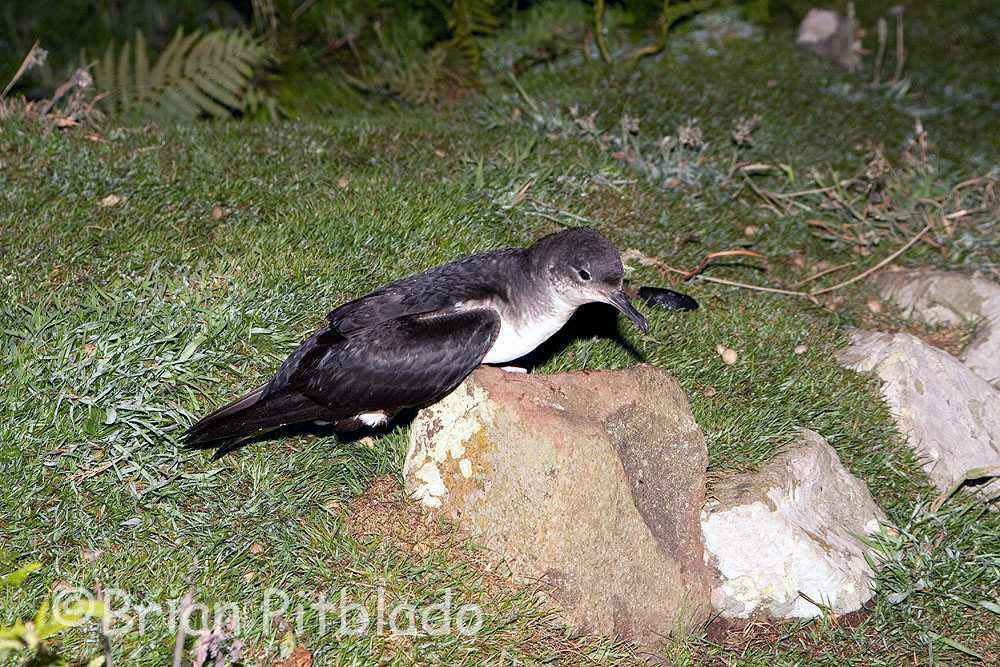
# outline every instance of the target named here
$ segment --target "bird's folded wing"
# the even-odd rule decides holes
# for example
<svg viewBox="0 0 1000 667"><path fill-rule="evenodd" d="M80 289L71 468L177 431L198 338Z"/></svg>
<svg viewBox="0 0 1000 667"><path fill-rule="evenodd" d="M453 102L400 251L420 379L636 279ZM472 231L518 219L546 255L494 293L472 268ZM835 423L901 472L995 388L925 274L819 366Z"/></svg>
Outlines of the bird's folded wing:
<svg viewBox="0 0 1000 667"><path fill-rule="evenodd" d="M317 332L290 361L295 367L288 368L286 388L297 392L330 409L331 414L353 415L361 412L383 410L390 413L403 408L424 405L437 400L449 392L479 365L497 337L501 325L495 310L482 308L463 311L453 310L401 317L353 333L349 338L330 330Z"/></svg>
<svg viewBox="0 0 1000 667"><path fill-rule="evenodd" d="M357 332L399 318L448 310L462 303L484 302L499 296L503 298L503 290L498 287L505 281L501 278L513 270L522 274L526 253L523 249L509 248L467 257L394 282L366 295L340 306L328 314L327 318L332 329L347 337L353 336Z"/></svg>

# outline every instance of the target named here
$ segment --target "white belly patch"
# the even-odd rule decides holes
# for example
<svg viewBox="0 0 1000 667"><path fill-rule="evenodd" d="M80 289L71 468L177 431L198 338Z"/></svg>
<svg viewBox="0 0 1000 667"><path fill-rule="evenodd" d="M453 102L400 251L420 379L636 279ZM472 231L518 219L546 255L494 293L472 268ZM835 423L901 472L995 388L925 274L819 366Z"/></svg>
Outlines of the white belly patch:
<svg viewBox="0 0 1000 667"><path fill-rule="evenodd" d="M564 317L562 313L553 315L547 318L534 321L520 328L516 328L507 322L501 322L501 327L497 338L481 363L490 364L505 363L524 356L529 353L554 334L563 326L572 314L571 309Z"/></svg>

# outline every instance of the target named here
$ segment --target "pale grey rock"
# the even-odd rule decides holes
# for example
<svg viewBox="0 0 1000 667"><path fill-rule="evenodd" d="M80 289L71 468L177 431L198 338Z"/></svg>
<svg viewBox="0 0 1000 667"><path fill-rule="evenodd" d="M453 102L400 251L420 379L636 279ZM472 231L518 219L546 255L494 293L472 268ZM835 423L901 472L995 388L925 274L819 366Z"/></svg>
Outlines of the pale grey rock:
<svg viewBox="0 0 1000 667"><path fill-rule="evenodd" d="M965 364L995 387L1000 390L1000 285L985 278L949 272L926 270L901 270L887 272L877 277L877 283L883 296L895 302L907 316L932 324L956 325L975 320L977 324L975 336L961 356Z"/></svg>
<svg viewBox="0 0 1000 667"><path fill-rule="evenodd" d="M646 365L627 370L540 375L516 375L489 368L479 369L447 398L419 413L413 425L404 470L406 491L430 512L445 516L469 532L496 560L505 562L517 579L543 582L567 622L582 630L618 636L652 646L673 632L694 629L707 619L712 572L704 561L699 516L703 504L707 450L682 390L668 374Z"/></svg>
<svg viewBox="0 0 1000 667"><path fill-rule="evenodd" d="M871 580L873 573L865 557L866 547L860 537L878 531L886 519L864 484L845 469L832 447L818 433L802 431L799 440L760 470L720 482L712 490L713 499L704 508L701 519L706 558L719 572L720 580L710 595L713 607L724 617L745 618L752 615L781 619L815 617L823 612L812 600L839 614L857 610L872 596Z"/></svg>
<svg viewBox="0 0 1000 667"><path fill-rule="evenodd" d="M883 381L881 392L888 404L900 432L917 454L932 483L941 491L948 490L974 468L1000 465L1000 392L950 354L927 344L912 335L859 331L852 336L851 345L838 356L842 364L859 372L873 372ZM982 490L991 495L1000 484L998 480Z"/></svg>
<svg viewBox="0 0 1000 667"><path fill-rule="evenodd" d="M796 41L798 45L849 70L855 70L861 65L860 48L857 38L857 23L852 18L843 16L831 10L812 8L806 15L800 24Z"/></svg>

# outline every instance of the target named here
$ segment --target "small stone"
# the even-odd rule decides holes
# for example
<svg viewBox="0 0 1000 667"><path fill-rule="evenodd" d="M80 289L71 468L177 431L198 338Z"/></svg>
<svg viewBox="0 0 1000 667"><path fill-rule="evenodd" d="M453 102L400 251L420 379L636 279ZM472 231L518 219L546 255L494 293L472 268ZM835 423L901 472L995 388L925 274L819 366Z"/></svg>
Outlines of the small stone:
<svg viewBox="0 0 1000 667"><path fill-rule="evenodd" d="M249 549L249 553L253 555L261 555L264 551L264 547L259 543L253 543Z"/></svg>
<svg viewBox="0 0 1000 667"><path fill-rule="evenodd" d="M798 344L793 350L794 354L798 355L802 355L808 351L808 347L802 344Z"/></svg>
<svg viewBox="0 0 1000 667"><path fill-rule="evenodd" d="M216 221L221 220L228 216L228 210L221 206L217 205L213 207L211 214L211 218Z"/></svg>
<svg viewBox="0 0 1000 667"><path fill-rule="evenodd" d="M99 201L99 206L103 208L108 208L116 206L124 202L127 199L123 196L114 194L110 194Z"/></svg>
<svg viewBox="0 0 1000 667"><path fill-rule="evenodd" d="M871 313L876 314L880 314L883 309L881 301L874 297L870 297L866 302L866 306Z"/></svg>
<svg viewBox="0 0 1000 667"><path fill-rule="evenodd" d="M703 395L706 397L714 397L718 393L715 387L708 387L703 390Z"/></svg>
<svg viewBox="0 0 1000 667"><path fill-rule="evenodd" d="M347 189L350 185L350 179L347 177L340 177L337 182L337 186L341 189Z"/></svg>
<svg viewBox="0 0 1000 667"><path fill-rule="evenodd" d="M842 16L833 11L813 8L806 15L800 24L796 44L849 70L855 70L861 65L860 48L856 33L857 25L854 19Z"/></svg>
<svg viewBox="0 0 1000 667"><path fill-rule="evenodd" d="M727 365L731 365L737 362L738 357L738 353L733 349L720 344L716 346L716 351L722 360Z"/></svg>
<svg viewBox="0 0 1000 667"><path fill-rule="evenodd" d="M755 236L760 230L759 226L753 225L748 225L744 228L743 232L745 236L750 237Z"/></svg>
<svg viewBox="0 0 1000 667"><path fill-rule="evenodd" d="M440 149L434 149L433 154L439 158L443 158L446 157L446 153L444 150Z"/></svg>

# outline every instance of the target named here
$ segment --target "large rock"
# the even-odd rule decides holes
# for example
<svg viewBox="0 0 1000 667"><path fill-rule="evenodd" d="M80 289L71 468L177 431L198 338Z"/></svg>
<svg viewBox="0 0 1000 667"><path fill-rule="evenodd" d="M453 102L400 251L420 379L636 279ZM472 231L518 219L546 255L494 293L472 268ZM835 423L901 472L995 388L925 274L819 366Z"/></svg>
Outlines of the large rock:
<svg viewBox="0 0 1000 667"><path fill-rule="evenodd" d="M706 556L718 569L721 581L710 594L713 607L724 617L766 616L777 619L814 617L822 613L815 601L839 614L857 610L871 597L871 570L864 556L865 547L859 537L877 530L885 519L863 482L852 476L841 464L834 450L816 433L804 430L799 441L756 473L743 474L712 487L713 500L706 505L702 517Z"/></svg>
<svg viewBox="0 0 1000 667"><path fill-rule="evenodd" d="M1000 285L987 279L950 272L923 270L888 271L876 278L883 296L894 301L908 317L919 319L928 323L954 326L973 319L978 323L975 336L962 355L966 365L1000 390Z"/></svg>
<svg viewBox="0 0 1000 667"><path fill-rule="evenodd" d="M569 623L585 631L617 635L645 644L654 644L673 631L693 629L707 618L711 572L705 565L698 517L703 501L707 449L681 389L669 375L646 365L627 370L546 375L518 375L482 368L444 400L420 412L413 425L404 471L406 490L429 510L445 515L469 531L520 579L545 583Z"/></svg>
<svg viewBox="0 0 1000 667"><path fill-rule="evenodd" d="M912 335L860 331L853 334L850 346L840 354L840 361L848 367L861 372L874 372L883 382L881 391L890 408L899 430L916 453L933 484L941 491L948 490L972 469L1000 464L1000 392L950 354L927 344ZM1000 484L998 480L983 491L991 494Z"/></svg>

